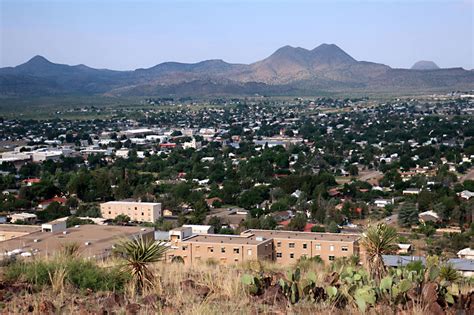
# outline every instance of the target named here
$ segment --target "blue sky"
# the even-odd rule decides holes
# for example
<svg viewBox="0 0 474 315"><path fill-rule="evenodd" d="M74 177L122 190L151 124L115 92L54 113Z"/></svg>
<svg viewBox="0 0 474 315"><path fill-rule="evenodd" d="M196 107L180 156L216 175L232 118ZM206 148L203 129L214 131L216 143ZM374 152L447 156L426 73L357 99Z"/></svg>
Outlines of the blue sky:
<svg viewBox="0 0 474 315"><path fill-rule="evenodd" d="M0 66L13 66L24 62L35 55L42 55L54 62L72 64L86 64L93 67L122 70L149 67L164 61L194 62L209 59L223 59L228 62L249 63L265 58L281 46L290 45L311 49L322 43L334 43L358 60L365 60L383 63L395 67L409 67L418 60L432 60L442 67L461 66L468 69L474 68L474 0L430 1L403 0L395 1L350 1L281 1L259 0L233 1L225 0L189 1L146 1L36 0L0 0Z"/></svg>

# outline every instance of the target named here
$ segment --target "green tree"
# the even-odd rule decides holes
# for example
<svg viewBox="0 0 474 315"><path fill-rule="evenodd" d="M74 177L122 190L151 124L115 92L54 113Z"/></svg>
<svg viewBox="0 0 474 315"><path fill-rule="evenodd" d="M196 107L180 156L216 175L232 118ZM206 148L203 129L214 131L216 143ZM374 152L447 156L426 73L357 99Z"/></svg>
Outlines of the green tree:
<svg viewBox="0 0 474 315"><path fill-rule="evenodd" d="M337 222L331 221L329 225L328 226L328 232L333 233L340 233L340 229L336 223Z"/></svg>
<svg viewBox="0 0 474 315"><path fill-rule="evenodd" d="M398 214L398 222L400 226L405 227L409 227L418 223L419 219L418 218L418 211L415 204L414 204L410 202L405 202L401 207Z"/></svg>
<svg viewBox="0 0 474 315"><path fill-rule="evenodd" d="M293 217L288 225L288 229L294 231L304 231L307 222L307 218L305 214L301 213L298 213L294 216L296 217Z"/></svg>

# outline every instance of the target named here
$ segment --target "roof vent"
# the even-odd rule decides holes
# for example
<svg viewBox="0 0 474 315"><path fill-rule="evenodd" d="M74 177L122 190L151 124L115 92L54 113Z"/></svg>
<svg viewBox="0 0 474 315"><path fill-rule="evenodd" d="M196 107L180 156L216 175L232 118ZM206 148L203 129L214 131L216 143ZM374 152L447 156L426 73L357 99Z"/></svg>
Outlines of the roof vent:
<svg viewBox="0 0 474 315"><path fill-rule="evenodd" d="M91 245L91 242L87 241L88 242L85 242L86 247L87 246Z"/></svg>
<svg viewBox="0 0 474 315"><path fill-rule="evenodd" d="M33 241L34 243L38 243L39 241L39 239L34 239Z"/></svg>

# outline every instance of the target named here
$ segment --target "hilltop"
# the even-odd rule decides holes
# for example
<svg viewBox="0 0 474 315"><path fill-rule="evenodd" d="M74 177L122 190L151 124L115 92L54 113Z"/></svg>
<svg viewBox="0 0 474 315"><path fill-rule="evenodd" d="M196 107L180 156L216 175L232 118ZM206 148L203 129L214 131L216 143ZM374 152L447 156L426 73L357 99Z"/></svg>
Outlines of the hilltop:
<svg viewBox="0 0 474 315"><path fill-rule="evenodd" d="M415 63L411 68L413 70L436 70L440 69L438 65L432 61L426 61L422 60Z"/></svg>

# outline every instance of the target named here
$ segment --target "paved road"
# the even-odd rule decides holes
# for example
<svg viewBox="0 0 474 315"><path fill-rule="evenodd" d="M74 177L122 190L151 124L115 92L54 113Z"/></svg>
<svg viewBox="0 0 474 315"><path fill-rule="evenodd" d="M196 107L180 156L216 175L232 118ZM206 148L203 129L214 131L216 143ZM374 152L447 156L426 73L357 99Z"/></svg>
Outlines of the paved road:
<svg viewBox="0 0 474 315"><path fill-rule="evenodd" d="M460 180L461 183L465 181L466 180L474 180L474 167L469 170L468 170L466 174L461 177Z"/></svg>
<svg viewBox="0 0 474 315"><path fill-rule="evenodd" d="M397 225L398 223L398 214L394 214L381 220L377 223L385 223L389 225Z"/></svg>

